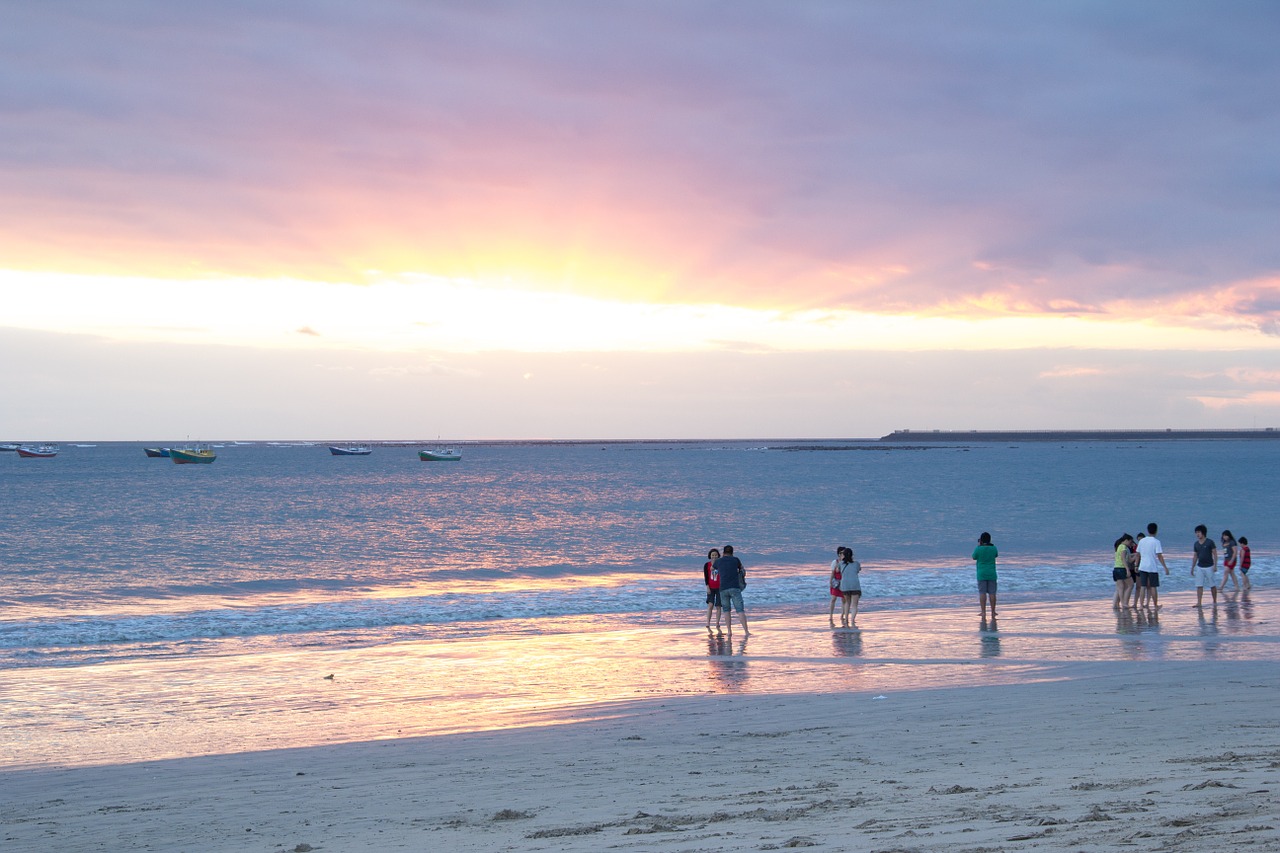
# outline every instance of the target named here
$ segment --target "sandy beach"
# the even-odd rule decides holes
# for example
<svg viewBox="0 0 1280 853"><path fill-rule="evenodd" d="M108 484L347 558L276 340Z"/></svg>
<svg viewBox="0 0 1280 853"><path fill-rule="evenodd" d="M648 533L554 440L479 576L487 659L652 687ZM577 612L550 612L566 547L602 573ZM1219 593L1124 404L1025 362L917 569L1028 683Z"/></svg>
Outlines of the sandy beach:
<svg viewBox="0 0 1280 853"><path fill-rule="evenodd" d="M831 694L687 697L618 704L593 722L98 767L12 770L1 774L0 839L11 850L345 851L374 849L751 851L812 846L867 851L1105 849L1216 850L1241 842L1261 851L1280 850L1280 684L1271 661L1108 661L1066 663L1038 683Z"/></svg>

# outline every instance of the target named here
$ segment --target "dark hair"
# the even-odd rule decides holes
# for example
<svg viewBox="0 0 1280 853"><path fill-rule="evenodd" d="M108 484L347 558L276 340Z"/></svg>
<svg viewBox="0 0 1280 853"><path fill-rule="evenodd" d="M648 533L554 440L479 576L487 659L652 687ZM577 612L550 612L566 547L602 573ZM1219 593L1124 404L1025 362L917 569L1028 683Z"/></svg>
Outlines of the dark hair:
<svg viewBox="0 0 1280 853"><path fill-rule="evenodd" d="M846 562L850 562L852 551L848 546L840 546L839 549L840 557Z"/></svg>
<svg viewBox="0 0 1280 853"><path fill-rule="evenodd" d="M1234 536L1232 534L1230 530L1223 530L1221 537L1225 539L1234 540Z"/></svg>
<svg viewBox="0 0 1280 853"><path fill-rule="evenodd" d="M1241 536L1238 540L1238 544L1243 545L1248 545L1248 541L1247 537Z"/></svg>
<svg viewBox="0 0 1280 853"><path fill-rule="evenodd" d="M733 556L734 550L732 545L725 545L723 549L722 554L727 556L732 554Z"/></svg>
<svg viewBox="0 0 1280 853"><path fill-rule="evenodd" d="M1207 527L1201 523L1194 528L1194 532L1198 534L1205 534L1207 537Z"/></svg>
<svg viewBox="0 0 1280 853"><path fill-rule="evenodd" d="M711 559L713 553L718 557L720 556L720 552L717 548L713 548L708 551L707 558Z"/></svg>
<svg viewBox="0 0 1280 853"><path fill-rule="evenodd" d="M1158 527L1155 522L1150 522L1147 526L1147 531L1149 535L1153 536L1157 533Z"/></svg>
<svg viewBox="0 0 1280 853"><path fill-rule="evenodd" d="M1113 546L1113 549L1118 549L1121 544L1132 540L1131 535L1127 533L1123 533L1121 537L1116 540Z"/></svg>
<svg viewBox="0 0 1280 853"><path fill-rule="evenodd" d="M979 538L979 545L991 545L991 537L990 533L984 531Z"/></svg>

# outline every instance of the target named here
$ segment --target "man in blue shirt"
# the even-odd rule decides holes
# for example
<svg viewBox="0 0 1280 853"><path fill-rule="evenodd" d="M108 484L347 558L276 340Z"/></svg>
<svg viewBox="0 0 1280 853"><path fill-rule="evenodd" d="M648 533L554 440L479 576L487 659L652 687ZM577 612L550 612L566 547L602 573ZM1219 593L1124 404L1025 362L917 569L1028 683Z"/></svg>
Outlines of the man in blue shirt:
<svg viewBox="0 0 1280 853"><path fill-rule="evenodd" d="M733 545L726 545L723 549L723 555L715 561L714 568L718 573L720 580L721 603L727 617L728 636L732 636L732 615L735 605L740 616L744 636L749 636L749 631L742 596L742 590L745 586L745 569L742 563L734 554Z"/></svg>

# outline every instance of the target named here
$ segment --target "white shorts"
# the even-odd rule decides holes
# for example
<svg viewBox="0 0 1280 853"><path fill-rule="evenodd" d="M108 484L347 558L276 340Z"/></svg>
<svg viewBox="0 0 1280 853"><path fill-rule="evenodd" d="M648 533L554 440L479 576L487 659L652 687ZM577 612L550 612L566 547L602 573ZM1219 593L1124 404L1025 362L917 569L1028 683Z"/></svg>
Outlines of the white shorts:
<svg viewBox="0 0 1280 853"><path fill-rule="evenodd" d="M1216 567L1205 567L1195 566L1195 583L1197 588L1215 588L1219 587L1218 574Z"/></svg>

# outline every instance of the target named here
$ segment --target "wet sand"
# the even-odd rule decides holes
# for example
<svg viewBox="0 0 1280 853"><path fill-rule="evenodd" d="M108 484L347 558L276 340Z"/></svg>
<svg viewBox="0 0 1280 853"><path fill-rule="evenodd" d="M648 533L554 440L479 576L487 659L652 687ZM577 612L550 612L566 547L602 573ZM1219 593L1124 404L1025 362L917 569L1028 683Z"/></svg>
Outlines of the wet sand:
<svg viewBox="0 0 1280 853"><path fill-rule="evenodd" d="M998 631L978 631L975 617L907 614L861 614L862 635L835 635L809 620L763 619L743 650L682 631L669 648L696 648L672 658L680 668L698 665L702 693L665 692L656 650L629 660L605 645L593 665L638 667L653 676L649 696L544 708L544 725L83 767L38 767L0 771L0 839L13 850L363 850L367 849L752 851L808 846L876 851L1106 849L1217 850L1241 842L1261 851L1280 850L1280 679L1275 678L1277 637L1266 607L1233 622L1170 601L1151 627L1103 609L1006 607ZM889 628L898 617L926 624Z"/></svg>

